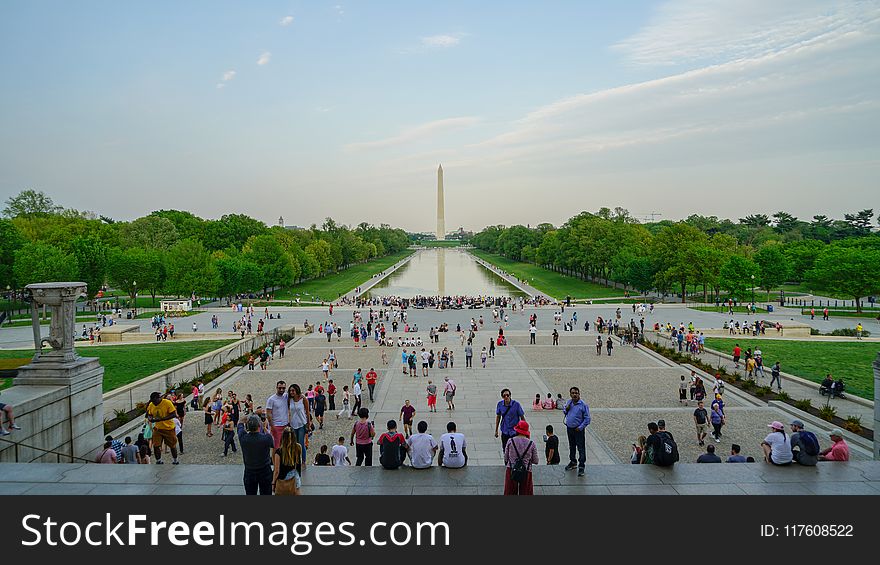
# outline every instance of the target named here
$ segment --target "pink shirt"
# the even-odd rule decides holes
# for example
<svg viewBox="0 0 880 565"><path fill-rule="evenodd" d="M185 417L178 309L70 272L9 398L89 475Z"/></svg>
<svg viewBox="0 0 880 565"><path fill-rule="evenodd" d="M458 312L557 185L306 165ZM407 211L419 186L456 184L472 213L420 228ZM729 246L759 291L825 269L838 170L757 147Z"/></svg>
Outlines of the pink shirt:
<svg viewBox="0 0 880 565"><path fill-rule="evenodd" d="M849 451L848 446L845 441L841 439L841 440L834 443L830 452L826 456L826 460L839 461L849 461Z"/></svg>
<svg viewBox="0 0 880 565"><path fill-rule="evenodd" d="M97 456L96 461L97 463L106 464L113 464L117 463L117 458L114 449L110 448L106 448L102 453Z"/></svg>

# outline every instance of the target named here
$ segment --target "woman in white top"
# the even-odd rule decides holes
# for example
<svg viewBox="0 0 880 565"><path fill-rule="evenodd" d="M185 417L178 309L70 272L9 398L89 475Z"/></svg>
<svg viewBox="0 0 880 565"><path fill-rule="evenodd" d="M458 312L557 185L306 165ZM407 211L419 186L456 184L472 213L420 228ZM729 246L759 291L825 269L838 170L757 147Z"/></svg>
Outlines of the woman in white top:
<svg viewBox="0 0 880 565"><path fill-rule="evenodd" d="M348 418L351 419L350 402L350 393L348 385L344 385L343 388L342 399L343 397L342 407L336 415L336 419L344 413L348 413Z"/></svg>
<svg viewBox="0 0 880 565"><path fill-rule="evenodd" d="M298 384L291 384L288 391L289 425L297 437L297 441L302 448L302 460L305 464L306 458L305 436L311 428L311 414L309 409L309 405Z"/></svg>

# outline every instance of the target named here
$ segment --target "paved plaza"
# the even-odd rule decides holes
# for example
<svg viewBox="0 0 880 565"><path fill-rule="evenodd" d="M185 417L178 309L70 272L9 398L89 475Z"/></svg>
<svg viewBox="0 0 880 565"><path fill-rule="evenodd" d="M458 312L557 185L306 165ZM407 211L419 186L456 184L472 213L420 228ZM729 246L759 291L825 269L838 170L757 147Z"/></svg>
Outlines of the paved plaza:
<svg viewBox="0 0 880 565"><path fill-rule="evenodd" d="M696 402L683 406L678 402L678 382L688 371L643 349L616 345L611 356L595 354L595 333L563 332L559 346L553 346L546 330L539 335L536 345L529 345L527 333L506 331L511 346L498 348L485 369L480 366L479 350L498 330L490 321L476 336L474 367L467 369L460 337L453 333L442 333L438 344L423 346L437 354L446 346L456 354L454 368L440 369L435 365L428 378L403 375L399 347L384 348L389 365L382 365L381 348L371 341L368 347L355 347L347 336L327 342L324 336L310 335L289 346L284 359L275 358L266 370L242 370L223 387L234 390L240 398L251 393L256 406L264 405L277 380L298 384L304 389L320 380L327 387L319 367L332 348L340 366L330 374L340 391L337 395L337 410L341 408L341 387L351 383L354 371L375 368L379 376L373 403L365 387L362 398L380 434L389 419L398 420L404 401L408 399L417 409L415 421L426 420L431 434L438 438L451 420L466 437L470 466L497 466L502 464L501 442L494 435L495 408L502 388L509 388L523 407L539 450L543 454L542 434L546 425L551 423L560 437L563 465L567 460L568 447L561 410L533 411L530 406L536 394L568 397L569 387L578 386L591 409L593 422L587 429L587 462L593 465L627 463L639 435L647 435L646 423L665 419L679 446L682 462L693 462L705 449L697 444L692 416ZM717 453L726 457L733 442L742 445L743 454L761 460L760 442L768 433L767 424L773 420L790 421L792 416L764 403L729 390L725 397L727 421ZM201 412L190 412L186 421L186 452L182 462L204 464L240 464L240 455L222 457L223 444L216 429L214 438L205 438ZM322 444L331 447L341 434L348 441L354 419L327 411L324 429L316 430L310 439L309 462ZM454 411L447 410L442 395L443 381L448 375L457 385ZM429 379L438 386L439 394L436 414L427 411L425 390ZM852 460L870 459L868 453L851 444ZM830 440L819 432L820 442L826 447ZM378 448L374 446L374 465L378 465ZM354 448L349 446L349 456L354 461ZM421 362L416 371L421 376Z"/></svg>

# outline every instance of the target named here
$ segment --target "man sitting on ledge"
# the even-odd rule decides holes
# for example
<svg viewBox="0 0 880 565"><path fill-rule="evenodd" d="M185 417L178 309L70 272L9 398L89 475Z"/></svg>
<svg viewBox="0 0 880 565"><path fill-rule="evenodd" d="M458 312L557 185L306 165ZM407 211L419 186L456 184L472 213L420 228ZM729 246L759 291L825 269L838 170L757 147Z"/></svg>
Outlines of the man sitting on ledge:
<svg viewBox="0 0 880 565"><path fill-rule="evenodd" d="M847 443L843 438L842 431L836 427L828 434L833 442L832 446L823 450L819 454L819 461L849 461L849 451Z"/></svg>

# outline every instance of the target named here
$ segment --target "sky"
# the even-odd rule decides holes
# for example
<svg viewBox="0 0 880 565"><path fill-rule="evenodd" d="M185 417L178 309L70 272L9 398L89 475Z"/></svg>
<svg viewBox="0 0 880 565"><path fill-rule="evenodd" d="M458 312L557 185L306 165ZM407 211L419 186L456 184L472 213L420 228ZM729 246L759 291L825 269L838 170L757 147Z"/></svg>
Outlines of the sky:
<svg viewBox="0 0 880 565"><path fill-rule="evenodd" d="M880 213L880 98L880 1L747 0L689 0L606 2L470 2L222 1L152 2L7 0L0 9L0 201L29 188L46 192L60 205L128 221L157 209L184 209L206 218L242 212L271 224L308 226L329 216L344 224L385 223L412 231L432 231L436 224L436 169L443 163L447 229L548 222L558 225L579 212L621 205L637 217L676 220L694 213L732 218L784 210L807 220L816 213L835 217L868 207Z"/></svg>

